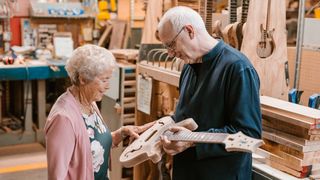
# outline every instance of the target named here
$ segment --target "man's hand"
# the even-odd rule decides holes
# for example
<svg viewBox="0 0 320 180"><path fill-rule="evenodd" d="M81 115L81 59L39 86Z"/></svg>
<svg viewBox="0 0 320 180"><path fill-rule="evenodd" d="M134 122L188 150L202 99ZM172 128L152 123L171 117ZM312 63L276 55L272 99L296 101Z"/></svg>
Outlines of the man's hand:
<svg viewBox="0 0 320 180"><path fill-rule="evenodd" d="M169 141L167 137L165 136L161 136L161 142L163 146L164 151L168 154L171 155L175 155L181 152L194 145L194 143L192 142L173 141ZM183 130L184 131L191 131L183 127L177 126L174 127L170 128L169 130L175 133L176 132Z"/></svg>

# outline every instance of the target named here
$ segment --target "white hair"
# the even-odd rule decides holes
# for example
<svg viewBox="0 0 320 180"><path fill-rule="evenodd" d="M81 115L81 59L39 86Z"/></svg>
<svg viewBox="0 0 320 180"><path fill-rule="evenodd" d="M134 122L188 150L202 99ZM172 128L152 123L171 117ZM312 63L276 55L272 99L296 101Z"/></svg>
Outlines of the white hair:
<svg viewBox="0 0 320 180"><path fill-rule="evenodd" d="M104 48L94 45L89 44L87 45L81 46L74 50L70 58L67 60L65 68L70 78L73 85L79 85L79 75L81 75L87 83L90 82L96 77L102 74L107 69L113 70L116 65L115 59L112 53L108 50Z"/></svg>
<svg viewBox="0 0 320 180"><path fill-rule="evenodd" d="M189 24L193 26L196 29L200 31L206 30L204 22L201 16L194 10L188 7L182 6L177 6L168 10L163 16L160 21L158 25L158 30L162 29L163 25L167 23L169 21L172 25L173 30L178 33L184 26Z"/></svg>

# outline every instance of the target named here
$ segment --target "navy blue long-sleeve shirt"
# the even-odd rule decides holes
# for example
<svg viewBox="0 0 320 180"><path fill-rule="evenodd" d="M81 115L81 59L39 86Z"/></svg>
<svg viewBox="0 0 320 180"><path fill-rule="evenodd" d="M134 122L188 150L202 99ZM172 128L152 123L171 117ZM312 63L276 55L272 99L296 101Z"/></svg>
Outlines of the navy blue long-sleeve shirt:
<svg viewBox="0 0 320 180"><path fill-rule="evenodd" d="M251 137L257 138L261 138L261 117L259 91L260 81L257 73L247 57L238 51L227 45L223 41L219 41L219 43L207 54L202 57L202 63L185 65L182 71L180 79L180 96L176 111L173 117L176 122L189 118L193 118L199 126L196 131L203 132L218 132L234 134L240 131ZM223 144L196 144L196 146L188 149L181 153L174 156L173 169L173 180L190 180L197 179L201 180L228 179L241 179L246 180L251 178L252 159L250 153L236 152L227 152Z"/></svg>

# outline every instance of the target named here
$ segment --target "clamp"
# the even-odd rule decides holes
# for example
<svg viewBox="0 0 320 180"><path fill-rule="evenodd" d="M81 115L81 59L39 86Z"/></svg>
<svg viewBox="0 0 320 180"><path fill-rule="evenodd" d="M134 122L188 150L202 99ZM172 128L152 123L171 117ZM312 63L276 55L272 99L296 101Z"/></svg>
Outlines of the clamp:
<svg viewBox="0 0 320 180"><path fill-rule="evenodd" d="M312 108L319 109L320 103L320 94L314 93L316 94L311 95L309 98L308 106Z"/></svg>
<svg viewBox="0 0 320 180"><path fill-rule="evenodd" d="M290 90L288 94L288 98L289 102L290 102L294 103L299 104L301 96L304 91L300 91L294 88Z"/></svg>

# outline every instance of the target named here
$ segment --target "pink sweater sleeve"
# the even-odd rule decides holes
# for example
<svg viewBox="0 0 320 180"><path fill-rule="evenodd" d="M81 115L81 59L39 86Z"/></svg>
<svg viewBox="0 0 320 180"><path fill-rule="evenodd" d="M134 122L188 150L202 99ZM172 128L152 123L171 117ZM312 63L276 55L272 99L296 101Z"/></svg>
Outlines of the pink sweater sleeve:
<svg viewBox="0 0 320 180"><path fill-rule="evenodd" d="M76 140L74 130L69 119L64 116L58 115L51 119L46 130L46 147L47 151L48 173L48 180L59 180L66 179L68 171L69 164L71 160L74 150Z"/></svg>

